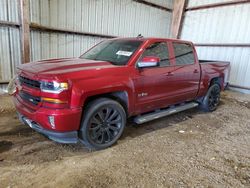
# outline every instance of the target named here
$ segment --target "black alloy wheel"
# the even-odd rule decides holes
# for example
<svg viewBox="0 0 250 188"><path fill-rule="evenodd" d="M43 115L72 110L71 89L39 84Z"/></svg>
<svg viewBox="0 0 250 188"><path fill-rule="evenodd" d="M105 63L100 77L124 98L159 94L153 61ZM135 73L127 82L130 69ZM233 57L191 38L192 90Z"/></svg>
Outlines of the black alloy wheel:
<svg viewBox="0 0 250 188"><path fill-rule="evenodd" d="M210 112L216 110L217 107L220 101L220 94L221 90L219 85L217 84L213 84L208 90L208 91L201 104L201 108L205 111Z"/></svg>
<svg viewBox="0 0 250 188"><path fill-rule="evenodd" d="M103 144L111 142L118 134L119 133L121 128L122 128L122 118L120 113L114 108L110 107L106 107L99 110L91 117L90 121L89 132L91 141L96 144Z"/></svg>
<svg viewBox="0 0 250 188"><path fill-rule="evenodd" d="M80 132L80 137L86 145L90 148L99 149L103 149L108 147L114 144L118 140L122 133L126 124L126 114L122 106L117 102L110 99L102 98L94 101L89 105L83 118L82 126Z"/></svg>
<svg viewBox="0 0 250 188"><path fill-rule="evenodd" d="M209 105L209 109L213 110L218 106L220 98L220 88L218 87L213 87L209 96L208 105Z"/></svg>

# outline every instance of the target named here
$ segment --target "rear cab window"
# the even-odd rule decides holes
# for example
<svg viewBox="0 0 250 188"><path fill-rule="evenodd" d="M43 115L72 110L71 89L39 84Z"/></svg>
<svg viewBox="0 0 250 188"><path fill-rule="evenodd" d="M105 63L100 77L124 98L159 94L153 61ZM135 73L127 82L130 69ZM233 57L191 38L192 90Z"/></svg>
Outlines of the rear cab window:
<svg viewBox="0 0 250 188"><path fill-rule="evenodd" d="M194 64L195 60L193 48L191 44L183 43L173 42L173 47L175 55L176 65L185 65Z"/></svg>

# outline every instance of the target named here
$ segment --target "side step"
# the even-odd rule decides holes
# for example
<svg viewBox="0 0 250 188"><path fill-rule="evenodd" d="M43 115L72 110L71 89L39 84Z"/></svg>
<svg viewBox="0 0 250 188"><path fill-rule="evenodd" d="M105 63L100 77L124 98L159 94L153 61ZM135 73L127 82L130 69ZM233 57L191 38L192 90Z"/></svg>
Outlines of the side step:
<svg viewBox="0 0 250 188"><path fill-rule="evenodd" d="M163 110L157 111L142 115L135 117L134 120L135 123L140 124L153 120L166 116L173 114L193 108L198 106L199 104L195 102L191 102L181 105L179 105L175 107L171 107Z"/></svg>

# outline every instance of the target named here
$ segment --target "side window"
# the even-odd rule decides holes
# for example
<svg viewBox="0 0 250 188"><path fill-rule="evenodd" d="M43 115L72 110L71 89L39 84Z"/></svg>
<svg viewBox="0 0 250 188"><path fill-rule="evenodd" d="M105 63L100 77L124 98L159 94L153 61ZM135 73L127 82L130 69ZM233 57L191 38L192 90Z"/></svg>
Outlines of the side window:
<svg viewBox="0 0 250 188"><path fill-rule="evenodd" d="M193 50L192 46L188 44L178 43L173 43L174 50L175 54L176 61L176 65L182 65L193 64L195 60L194 57Z"/></svg>
<svg viewBox="0 0 250 188"><path fill-rule="evenodd" d="M166 44L167 43L161 42L157 42L152 44L148 47L146 49L143 53L141 57L142 60L143 57L150 56L154 56L160 58L160 67L169 66L170 64L169 57L168 48Z"/></svg>

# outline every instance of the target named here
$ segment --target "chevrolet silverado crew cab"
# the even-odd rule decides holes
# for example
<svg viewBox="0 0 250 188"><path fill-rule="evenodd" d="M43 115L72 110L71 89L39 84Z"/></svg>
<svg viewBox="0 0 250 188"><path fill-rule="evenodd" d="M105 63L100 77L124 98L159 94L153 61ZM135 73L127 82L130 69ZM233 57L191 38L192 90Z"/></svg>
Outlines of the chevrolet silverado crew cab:
<svg viewBox="0 0 250 188"><path fill-rule="evenodd" d="M135 123L139 124L181 111L199 106L206 111L215 111L220 99L220 91L224 89L227 84L230 66L228 62L199 61L194 46L191 42L171 39L151 38L137 37L139 38L117 38L103 41L92 48L78 58L69 58L45 60L19 65L16 78L9 85L9 91L13 96L14 103L19 115L20 120L38 132L57 142L64 143L76 143L80 141L90 148L101 149L108 147L114 144L122 134L128 117L132 118Z"/></svg>

